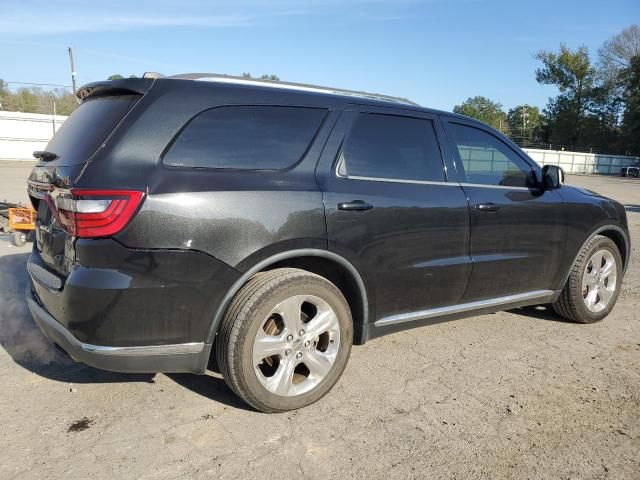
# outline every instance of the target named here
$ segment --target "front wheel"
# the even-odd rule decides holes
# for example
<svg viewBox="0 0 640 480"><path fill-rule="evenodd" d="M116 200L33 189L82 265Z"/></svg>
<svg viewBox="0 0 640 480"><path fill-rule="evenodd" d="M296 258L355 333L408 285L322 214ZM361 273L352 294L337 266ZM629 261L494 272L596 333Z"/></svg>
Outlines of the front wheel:
<svg viewBox="0 0 640 480"><path fill-rule="evenodd" d="M350 355L353 333L352 319L348 304L338 288L323 277L300 269L282 268L256 274L236 295L228 307L216 340L216 358L222 374L229 387L252 407L264 412L279 412L301 408L318 400L332 388L341 376Z"/></svg>
<svg viewBox="0 0 640 480"><path fill-rule="evenodd" d="M609 238L604 236L596 235L583 247L578 256L560 296L553 305L554 310L563 317L581 323L593 323L601 320L609 314L615 304L620 291L623 274L623 264L617 245Z"/></svg>

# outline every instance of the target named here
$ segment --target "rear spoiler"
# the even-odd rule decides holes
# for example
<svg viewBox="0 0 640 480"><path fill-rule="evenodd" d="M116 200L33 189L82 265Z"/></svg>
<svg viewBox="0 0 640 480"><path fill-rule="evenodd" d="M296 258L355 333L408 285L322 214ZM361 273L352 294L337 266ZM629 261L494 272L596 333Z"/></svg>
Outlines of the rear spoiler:
<svg viewBox="0 0 640 480"><path fill-rule="evenodd" d="M149 91L155 80L152 78L129 78L117 80L93 82L83 86L77 91L76 96L78 100L83 101L90 97L106 95L131 94L141 94L143 95Z"/></svg>

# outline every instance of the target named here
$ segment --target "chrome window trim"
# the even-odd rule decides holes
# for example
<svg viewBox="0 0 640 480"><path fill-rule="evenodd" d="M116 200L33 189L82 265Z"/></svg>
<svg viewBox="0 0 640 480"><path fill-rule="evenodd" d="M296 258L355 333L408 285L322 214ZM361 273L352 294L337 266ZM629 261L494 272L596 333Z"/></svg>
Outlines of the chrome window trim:
<svg viewBox="0 0 640 480"><path fill-rule="evenodd" d="M508 186L498 185L482 184L462 182L462 183L458 184L462 186L472 187L489 188L498 189L519 190L536 191L540 190L536 187L530 187Z"/></svg>
<svg viewBox="0 0 640 480"><path fill-rule="evenodd" d="M356 176L345 174L341 174L340 170L346 171L345 159L342 150L341 150L334 169L334 173L336 177L344 179L367 181L408 184L429 185L437 185L471 187L499 189L529 191L539 191L538 187L530 187L508 186L483 184L463 182L433 181L421 180L412 180L395 178L379 177Z"/></svg>
<svg viewBox="0 0 640 480"><path fill-rule="evenodd" d="M428 185L461 186L500 189L530 191L537 191L540 189L533 187L502 186L482 184L466 183L439 181L427 181L413 180L379 177L353 176L340 174L338 170L342 160L339 160L334 172L336 177L344 179L355 180L393 183Z"/></svg>
<svg viewBox="0 0 640 480"><path fill-rule="evenodd" d="M380 177L356 176L341 174L340 171L341 167L344 167L344 157L341 151L340 156L334 170L336 177L344 179L392 183L414 184L423 185L435 185L456 186L460 186L460 184L456 182L438 181L414 180L394 178Z"/></svg>
<svg viewBox="0 0 640 480"><path fill-rule="evenodd" d="M436 308L414 312L407 313L388 316L374 322L375 327L380 327L412 321L421 320L449 314L460 313L476 310L489 307L495 307L521 301L531 300L548 297L555 292L552 290L539 290L524 293L511 295L456 305Z"/></svg>

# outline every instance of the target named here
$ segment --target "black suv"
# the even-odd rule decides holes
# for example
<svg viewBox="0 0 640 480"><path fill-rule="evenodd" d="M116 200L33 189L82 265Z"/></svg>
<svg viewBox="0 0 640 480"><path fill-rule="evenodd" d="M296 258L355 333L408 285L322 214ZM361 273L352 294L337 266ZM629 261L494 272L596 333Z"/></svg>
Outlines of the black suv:
<svg viewBox="0 0 640 480"><path fill-rule="evenodd" d="M298 408L318 400L333 387L346 366L351 346L390 332L450 319L534 304L551 304L560 316L586 323L602 320L614 306L629 257L630 242L625 211L621 204L593 193L564 185L561 169L551 166L541 168L502 134L471 118L423 108L405 99L294 84L259 82L216 76L185 75L181 77L129 79L88 84L78 92L82 103L41 153L27 184L37 216L36 242L28 264L30 280L27 303L42 331L76 360L103 369L127 372L205 372L209 364L216 364L231 389L256 409L272 412Z"/></svg>

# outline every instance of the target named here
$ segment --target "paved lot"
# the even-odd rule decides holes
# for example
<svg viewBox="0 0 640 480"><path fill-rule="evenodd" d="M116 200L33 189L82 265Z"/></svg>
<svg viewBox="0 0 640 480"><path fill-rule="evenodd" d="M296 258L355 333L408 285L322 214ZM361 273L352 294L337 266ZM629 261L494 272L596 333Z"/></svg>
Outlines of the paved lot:
<svg viewBox="0 0 640 480"><path fill-rule="evenodd" d="M0 238L0 407L0 478L266 478L304 477L309 478L640 478L640 264L637 241L640 237L640 180L573 176L567 181L610 195L626 204L634 240L631 265L617 307L603 323L588 326L567 323L547 311L528 309L481 316L395 334L355 348L343 378L327 397L313 406L290 414L264 415L247 409L234 398L218 375L123 375L103 372L71 363L42 337L27 314L22 298L25 283L24 266L29 249L10 247L7 239ZM0 198L5 191L5 176L0 173Z"/></svg>
<svg viewBox="0 0 640 480"><path fill-rule="evenodd" d="M22 203L26 204L28 201L28 196L26 192L26 186L25 181L36 162L28 161L4 161L0 160L0 201L5 201L15 203Z"/></svg>

